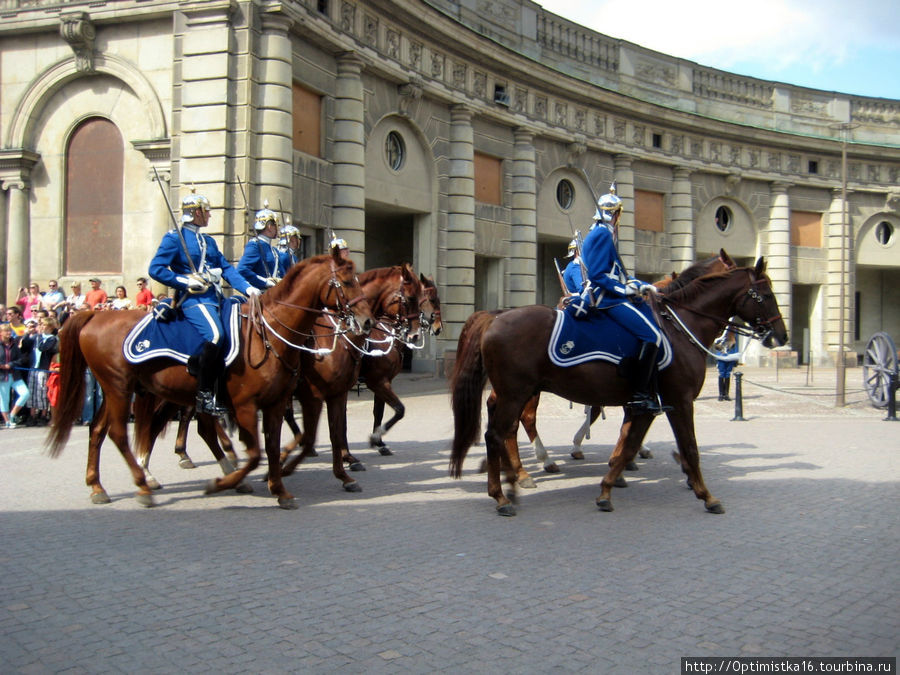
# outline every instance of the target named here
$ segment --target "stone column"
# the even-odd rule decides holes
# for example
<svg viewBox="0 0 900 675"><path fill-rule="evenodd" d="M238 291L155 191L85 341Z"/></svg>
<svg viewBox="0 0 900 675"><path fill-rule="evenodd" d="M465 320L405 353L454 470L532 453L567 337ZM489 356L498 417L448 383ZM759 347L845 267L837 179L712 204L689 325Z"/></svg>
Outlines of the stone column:
<svg viewBox="0 0 900 675"><path fill-rule="evenodd" d="M7 280L8 276L7 255L9 249L7 237L8 229L9 217L7 209L8 203L6 190L0 189L0 246L4 252L0 257L0 289L7 292ZM4 302L10 297L8 293L4 293ZM5 321L6 317L4 315L1 320ZM2 180L0 180L0 185L2 185ZM12 301L16 300L13 296Z"/></svg>
<svg viewBox="0 0 900 675"><path fill-rule="evenodd" d="M774 182L771 187L770 215L767 230L767 271L785 324L790 334L791 302L791 263L790 238L791 234L790 221L790 204L788 192L790 184L782 182Z"/></svg>
<svg viewBox="0 0 900 675"><path fill-rule="evenodd" d="M618 222L619 229L618 252L630 275L636 276L635 261L635 237L634 200L634 174L632 168L633 159L630 155L616 154L614 158L614 178L617 184L617 193L623 202L623 210ZM604 188L603 193L607 192Z"/></svg>
<svg viewBox="0 0 900 675"><path fill-rule="evenodd" d="M516 129L512 177L511 214L512 219L510 253L508 269L508 299L507 306L515 307L536 303L536 264L537 250L535 156L532 134L524 129Z"/></svg>
<svg viewBox="0 0 900 675"><path fill-rule="evenodd" d="M255 122L252 127L256 132L254 157L257 157L255 178L258 192L254 194L252 208L261 209L265 200L269 200L270 209L279 212L279 204L289 213L291 208L293 151L292 105L293 101L292 52L289 31L292 21L281 13L263 12L261 16L262 33L260 37L257 65L258 75L257 94L253 102Z"/></svg>
<svg viewBox="0 0 900 675"><path fill-rule="evenodd" d="M688 169L676 166L673 170L673 180L670 213L670 223L668 228L670 235L670 258L676 271L681 272L696 260L694 219L692 205L692 196L691 173Z"/></svg>
<svg viewBox="0 0 900 675"><path fill-rule="evenodd" d="M6 259L6 297L9 302L14 302L18 296L18 292L21 287L27 287L30 280L30 207L29 203L30 185L24 180L3 181L2 189L6 190L8 195L8 225Z"/></svg>
<svg viewBox="0 0 900 675"><path fill-rule="evenodd" d="M443 258L446 269L446 290L442 289L442 317L448 329L444 337L455 344L463 324L474 310L475 292L475 254L474 139L471 109L459 104L451 109L449 174L447 184L448 203L446 245Z"/></svg>
<svg viewBox="0 0 900 675"><path fill-rule="evenodd" d="M172 170L177 190L172 207L180 212L180 203L193 187L210 201L213 215L207 232L220 238L222 251L228 258L234 260L242 254L244 235L243 201L235 184L237 175L245 182L249 178L246 165L236 159L250 155L249 113L247 104L250 93L245 87L249 73L239 83L232 79L233 61L247 58L246 40L239 49L231 19L231 5L224 4L213 7L186 7L183 16L181 41L181 67L173 72L181 74L181 80L176 79L175 108L180 114L175 117ZM245 73L250 68L244 63Z"/></svg>
<svg viewBox="0 0 900 675"><path fill-rule="evenodd" d="M825 326L825 343L827 351L836 359L840 345L840 331L844 329L844 346L850 345L851 336L846 329L850 324L851 311L850 294L851 282L850 275L848 234L849 230L849 213L844 213L845 207L849 212L849 204L844 205L841 188L832 190L832 199L828 214L828 224L826 232L827 264ZM841 327L841 285L842 271L844 286L844 306L843 327Z"/></svg>
<svg viewBox="0 0 900 675"><path fill-rule="evenodd" d="M339 56L337 62L338 73L335 88L333 156L333 228L336 234L347 241L352 257L361 270L365 267L364 245L365 241L365 141L364 118L364 92L361 76L363 62L355 53L348 52Z"/></svg>

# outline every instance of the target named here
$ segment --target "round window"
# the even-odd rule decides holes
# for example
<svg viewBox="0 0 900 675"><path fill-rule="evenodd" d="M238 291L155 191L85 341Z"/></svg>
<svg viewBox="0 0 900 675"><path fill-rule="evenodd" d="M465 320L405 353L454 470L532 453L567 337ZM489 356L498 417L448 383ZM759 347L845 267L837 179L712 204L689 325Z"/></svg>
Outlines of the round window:
<svg viewBox="0 0 900 675"><path fill-rule="evenodd" d="M401 135L395 131L390 131L386 137L385 150L385 154L388 165L393 171L399 171L403 165L405 158L405 145Z"/></svg>
<svg viewBox="0 0 900 675"><path fill-rule="evenodd" d="M892 243L895 229L891 223L887 221L881 221L875 228L875 237L879 244L886 247Z"/></svg>
<svg viewBox="0 0 900 675"><path fill-rule="evenodd" d="M564 210L570 209L574 202L574 187L570 181L566 179L559 180L557 187L556 196L559 206Z"/></svg>
<svg viewBox="0 0 900 675"><path fill-rule="evenodd" d="M724 206L721 206L716 209L715 216L715 225L718 231L724 234L730 229L733 220L732 213L728 207Z"/></svg>

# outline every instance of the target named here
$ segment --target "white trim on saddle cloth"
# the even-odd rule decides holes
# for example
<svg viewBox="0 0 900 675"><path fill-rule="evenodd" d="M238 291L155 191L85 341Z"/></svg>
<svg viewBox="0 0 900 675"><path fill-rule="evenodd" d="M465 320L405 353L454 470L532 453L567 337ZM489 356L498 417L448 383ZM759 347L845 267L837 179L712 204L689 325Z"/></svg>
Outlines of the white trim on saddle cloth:
<svg viewBox="0 0 900 675"><path fill-rule="evenodd" d="M575 327L589 330L595 333L602 331L604 320L575 320L564 311L556 310L556 316L547 349L551 362L560 367L568 367L594 360L603 360L618 365L626 356L636 356L637 339L629 334L635 345L635 351L631 353L620 353L614 345L601 345L592 339L588 345L579 344L580 340L573 338L570 332L566 330L568 321ZM672 363L672 351L670 342L663 333L658 358L658 367L661 371ZM566 340L560 345L556 344L561 340Z"/></svg>
<svg viewBox="0 0 900 675"><path fill-rule="evenodd" d="M137 364L156 358L170 358L186 364L191 355L180 351L168 345L153 346L145 340L138 340L148 323L155 320L153 313L148 313L127 335L123 344L123 354L130 363ZM228 326L225 332L228 343L224 362L226 369L234 361L240 350L240 311L241 303L235 302L229 302Z"/></svg>

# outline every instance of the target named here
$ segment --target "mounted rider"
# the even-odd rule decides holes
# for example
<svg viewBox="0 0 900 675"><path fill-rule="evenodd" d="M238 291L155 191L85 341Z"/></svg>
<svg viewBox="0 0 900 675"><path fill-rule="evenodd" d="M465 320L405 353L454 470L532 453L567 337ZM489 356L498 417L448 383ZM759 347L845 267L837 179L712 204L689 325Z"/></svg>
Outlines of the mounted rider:
<svg viewBox="0 0 900 675"><path fill-rule="evenodd" d="M255 216L254 229L255 235L245 248L237 269L240 274L255 288L262 290L272 287L282 279L293 262L289 253L280 251L277 247L278 225L276 213L268 208L267 201L265 207L257 212Z"/></svg>
<svg viewBox="0 0 900 675"><path fill-rule="evenodd" d="M640 346L633 378L634 399L627 404L634 412L658 414L664 411L653 391L658 352L663 340L660 330L655 323L637 309L632 300L637 300L645 292L656 292L655 287L628 275L617 250L618 221L623 207L622 200L616 195L616 183L612 182L608 193L599 198L593 224L583 243L581 254L589 281L582 295L585 303L604 311L606 317L614 321L638 338Z"/></svg>
<svg viewBox="0 0 900 675"><path fill-rule="evenodd" d="M248 296L259 295L259 291L248 283L219 251L214 238L199 231L210 222L210 204L207 198L193 192L182 200L181 227L176 226L164 235L158 250L149 267L149 277L176 290L176 302L187 320L205 340L196 356L198 386L196 403L198 412L220 416L227 411L216 404L215 385L219 374L224 371L220 350L224 340L224 332L220 317L221 304L224 299L221 284L223 277L236 290Z"/></svg>
<svg viewBox="0 0 900 675"><path fill-rule="evenodd" d="M279 229L279 238L278 249L280 253L287 254L291 265L300 261L301 257L300 238L300 230L288 222Z"/></svg>
<svg viewBox="0 0 900 675"><path fill-rule="evenodd" d="M569 242L566 258L572 258L563 271L562 276L563 282L567 290L571 294L577 295L582 292L584 285L582 265L580 257L577 250L577 240L574 239Z"/></svg>
<svg viewBox="0 0 900 675"><path fill-rule="evenodd" d="M328 248L330 253L332 253L338 249L341 259L349 259L349 248L347 242L342 238L340 238L332 231L332 237Z"/></svg>

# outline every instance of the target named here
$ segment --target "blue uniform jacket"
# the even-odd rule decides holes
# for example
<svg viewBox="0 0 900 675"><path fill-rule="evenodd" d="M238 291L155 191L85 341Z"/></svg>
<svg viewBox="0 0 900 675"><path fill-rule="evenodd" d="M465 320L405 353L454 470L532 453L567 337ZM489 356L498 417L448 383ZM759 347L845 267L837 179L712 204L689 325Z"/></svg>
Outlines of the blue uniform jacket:
<svg viewBox="0 0 900 675"><path fill-rule="evenodd" d="M263 236L258 236L248 242L237 268L238 272L252 285L261 290L265 290L268 286L267 281L269 277L279 280L283 278L293 261L289 253L280 251L273 247L270 238Z"/></svg>
<svg viewBox="0 0 900 675"><path fill-rule="evenodd" d="M215 240L210 236L199 232L193 224L187 223L182 226L183 236L195 268L203 277L216 279L220 274L234 289L246 294L250 285L218 250ZM191 273L192 269L181 243L177 231L173 229L165 234L155 256L149 264L149 274L154 280L185 293L188 287L188 277ZM219 304L221 297L217 284L212 284L204 293L187 295L183 303L184 307L194 304Z"/></svg>
<svg viewBox="0 0 900 675"><path fill-rule="evenodd" d="M627 282L634 278L626 275L624 270L621 266L611 232L601 224L592 228L584 239L582 250L582 256L587 270L597 307L601 309L628 302L625 292Z"/></svg>
<svg viewBox="0 0 900 675"><path fill-rule="evenodd" d="M570 293L577 294L581 293L584 284L580 260L577 256L567 265L563 272L563 280L567 289Z"/></svg>

